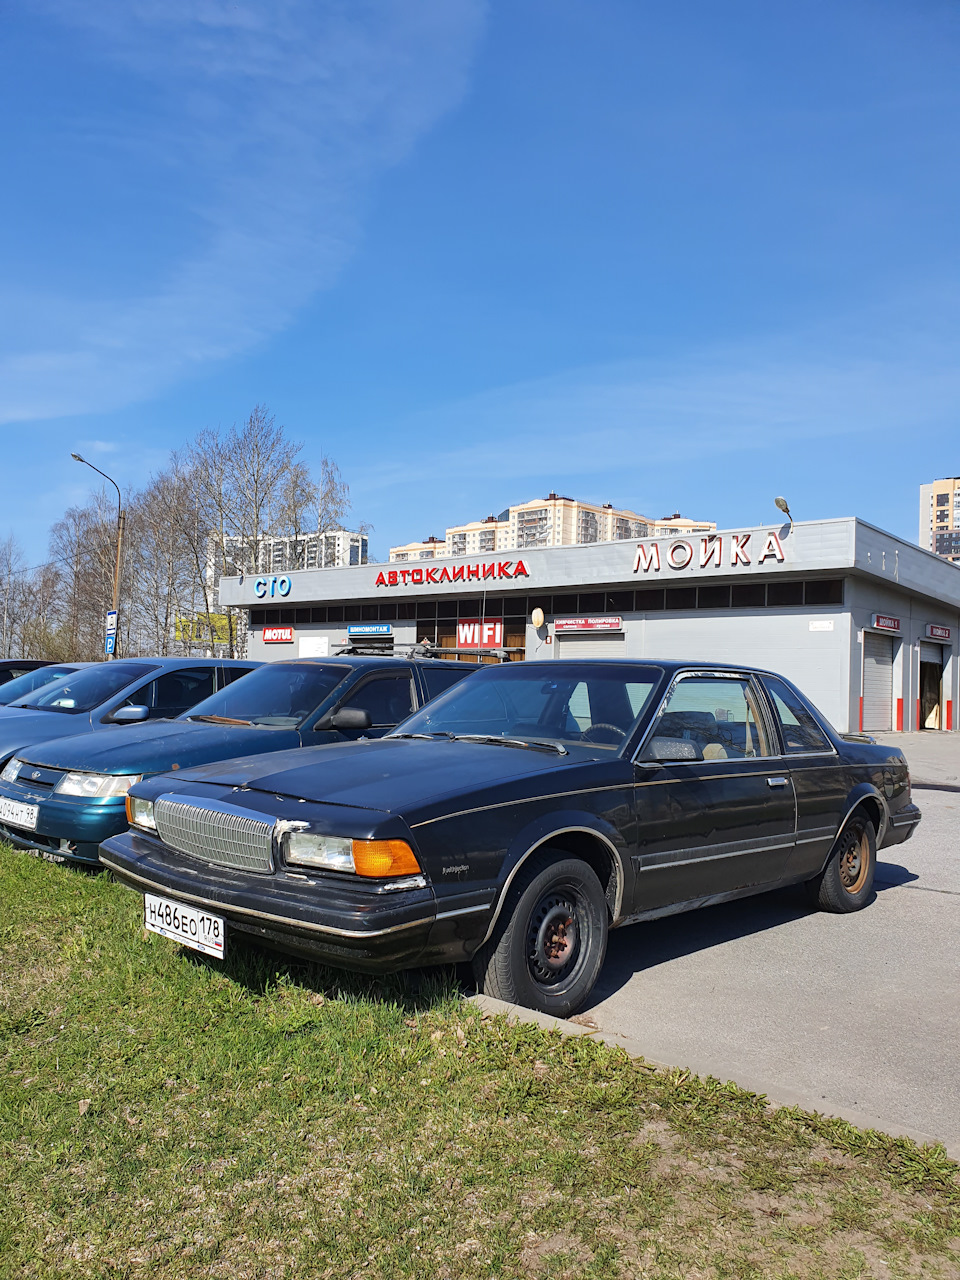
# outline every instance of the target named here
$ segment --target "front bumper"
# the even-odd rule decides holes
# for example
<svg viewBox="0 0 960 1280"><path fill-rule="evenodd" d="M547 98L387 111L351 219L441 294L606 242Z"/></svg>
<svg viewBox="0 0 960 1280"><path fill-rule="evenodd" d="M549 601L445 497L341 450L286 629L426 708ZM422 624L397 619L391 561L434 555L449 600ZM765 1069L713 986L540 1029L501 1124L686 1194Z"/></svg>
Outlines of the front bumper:
<svg viewBox="0 0 960 1280"><path fill-rule="evenodd" d="M152 838L131 830L107 840L100 850L100 863L130 889L167 897L187 905L201 907L226 918L230 930L247 934L277 949L344 968L381 974L415 966L425 947L436 915L436 901L430 887L380 892L376 883L358 884L331 876L301 875L283 871L270 875L243 872L191 860Z"/></svg>
<svg viewBox="0 0 960 1280"><path fill-rule="evenodd" d="M124 797L96 799L62 796L48 790L32 789L18 781L11 783L0 783L0 796L22 803L36 805L38 812L36 828L32 830L0 823L0 835L19 848L54 856L54 860L74 860L92 864L97 864L99 846L105 840L127 828Z"/></svg>

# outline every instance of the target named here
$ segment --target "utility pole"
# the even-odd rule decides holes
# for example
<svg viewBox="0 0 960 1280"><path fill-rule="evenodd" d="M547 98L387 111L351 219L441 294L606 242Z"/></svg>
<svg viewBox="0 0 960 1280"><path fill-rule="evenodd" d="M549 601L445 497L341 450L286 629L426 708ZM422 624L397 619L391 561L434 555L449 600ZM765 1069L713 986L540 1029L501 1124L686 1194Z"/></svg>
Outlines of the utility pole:
<svg viewBox="0 0 960 1280"><path fill-rule="evenodd" d="M72 458L88 466L113 485L117 492L118 500L118 509L115 564L113 580L112 611L112 620L113 628L112 637L109 628L109 619L106 637L107 660L113 660L116 656L116 643L119 632L118 620L119 589L121 569L122 543L125 520L125 514L122 507L122 498L119 487L114 480L77 453L71 453Z"/></svg>

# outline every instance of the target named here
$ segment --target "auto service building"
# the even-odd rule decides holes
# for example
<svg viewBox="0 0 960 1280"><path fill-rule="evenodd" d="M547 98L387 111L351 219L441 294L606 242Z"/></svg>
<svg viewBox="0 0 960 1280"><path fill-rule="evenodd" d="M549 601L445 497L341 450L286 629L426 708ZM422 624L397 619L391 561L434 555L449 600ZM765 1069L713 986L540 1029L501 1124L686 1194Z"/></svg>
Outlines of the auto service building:
<svg viewBox="0 0 960 1280"><path fill-rule="evenodd" d="M292 572L286 575L221 579L220 604L248 609L247 657L329 657L348 645L361 645L390 653L424 641L454 658L483 649L491 661L598 657L654 660L659 657L757 665L783 673L809 695L841 732L957 728L960 567L861 520L846 518L716 531L710 534L517 550L506 553Z"/></svg>

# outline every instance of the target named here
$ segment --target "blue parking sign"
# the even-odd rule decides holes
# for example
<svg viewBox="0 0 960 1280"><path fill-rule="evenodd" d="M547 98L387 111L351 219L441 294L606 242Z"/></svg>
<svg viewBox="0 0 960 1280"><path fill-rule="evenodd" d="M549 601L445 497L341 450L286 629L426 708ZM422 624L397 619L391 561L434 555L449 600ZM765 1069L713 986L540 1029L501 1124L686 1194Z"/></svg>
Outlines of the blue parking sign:
<svg viewBox="0 0 960 1280"><path fill-rule="evenodd" d="M109 656L114 654L115 650L116 633L110 633L105 638L105 644L104 648L105 654Z"/></svg>

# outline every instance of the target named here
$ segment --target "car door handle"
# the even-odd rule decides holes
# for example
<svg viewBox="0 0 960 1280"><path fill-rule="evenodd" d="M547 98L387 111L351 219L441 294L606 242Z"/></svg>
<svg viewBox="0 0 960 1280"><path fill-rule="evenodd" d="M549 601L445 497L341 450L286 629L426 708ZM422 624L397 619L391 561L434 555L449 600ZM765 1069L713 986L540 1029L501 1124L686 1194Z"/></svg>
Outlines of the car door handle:
<svg viewBox="0 0 960 1280"><path fill-rule="evenodd" d="M788 778L780 776L776 777L768 777L766 780L768 787L775 788L784 787L788 785Z"/></svg>

